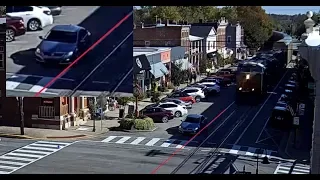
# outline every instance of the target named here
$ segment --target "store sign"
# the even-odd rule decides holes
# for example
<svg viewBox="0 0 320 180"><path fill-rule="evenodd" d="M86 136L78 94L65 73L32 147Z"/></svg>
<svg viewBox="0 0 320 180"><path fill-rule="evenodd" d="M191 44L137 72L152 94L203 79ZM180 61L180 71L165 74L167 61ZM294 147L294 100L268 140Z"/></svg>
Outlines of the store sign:
<svg viewBox="0 0 320 180"><path fill-rule="evenodd" d="M54 99L52 98L42 98L41 103L42 106L54 106Z"/></svg>

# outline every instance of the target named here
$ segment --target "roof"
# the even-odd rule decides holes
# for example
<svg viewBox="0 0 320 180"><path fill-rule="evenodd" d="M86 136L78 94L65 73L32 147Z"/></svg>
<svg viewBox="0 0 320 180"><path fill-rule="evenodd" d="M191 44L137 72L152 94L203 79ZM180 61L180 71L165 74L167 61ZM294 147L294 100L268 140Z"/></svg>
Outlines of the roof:
<svg viewBox="0 0 320 180"><path fill-rule="evenodd" d="M192 25L190 31L190 35L194 36L203 37L207 37L212 29L212 26L196 26Z"/></svg>
<svg viewBox="0 0 320 180"><path fill-rule="evenodd" d="M219 25L219 23L217 22L207 22L205 23L193 23L191 27L194 26L201 26L206 27L204 26L214 27L216 31Z"/></svg>
<svg viewBox="0 0 320 180"><path fill-rule="evenodd" d="M133 47L133 56L137 56L145 54L147 56L160 53L163 52L171 50L171 48L165 47Z"/></svg>
<svg viewBox="0 0 320 180"><path fill-rule="evenodd" d="M188 114L187 117L194 118L200 118L204 115L194 114Z"/></svg>
<svg viewBox="0 0 320 180"><path fill-rule="evenodd" d="M204 37L192 36L194 35L189 35L189 40L192 41L196 41L204 39L202 38Z"/></svg>
<svg viewBox="0 0 320 180"><path fill-rule="evenodd" d="M82 29L82 27L75 25L58 25L54 26L51 30L60 31L75 32L80 31L78 30Z"/></svg>

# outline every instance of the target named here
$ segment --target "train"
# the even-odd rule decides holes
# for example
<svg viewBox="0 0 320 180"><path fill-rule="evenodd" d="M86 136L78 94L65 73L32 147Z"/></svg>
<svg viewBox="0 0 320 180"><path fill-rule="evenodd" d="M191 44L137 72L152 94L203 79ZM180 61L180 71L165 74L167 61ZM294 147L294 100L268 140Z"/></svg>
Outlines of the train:
<svg viewBox="0 0 320 180"><path fill-rule="evenodd" d="M246 96L244 95L255 96L261 96L265 95L270 88L276 83L283 74L284 70L286 67L286 61L283 55L283 52L274 52L270 52L258 53L256 56L248 60L244 60L243 62L239 63L236 75L236 83L237 89L236 93L237 97Z"/></svg>

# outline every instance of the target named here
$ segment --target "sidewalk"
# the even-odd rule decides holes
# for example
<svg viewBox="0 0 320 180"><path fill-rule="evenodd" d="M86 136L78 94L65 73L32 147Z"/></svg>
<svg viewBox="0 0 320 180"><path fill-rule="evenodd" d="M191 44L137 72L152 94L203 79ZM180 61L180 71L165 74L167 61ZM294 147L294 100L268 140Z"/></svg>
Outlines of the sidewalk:
<svg viewBox="0 0 320 180"><path fill-rule="evenodd" d="M309 162L310 158L310 154L312 143L312 130L314 114L314 106L312 101L308 99L305 102L305 110L304 115L300 116L299 127L297 131L296 138L296 144L294 141L294 131L293 129L289 135L288 142L285 150L287 154L293 158L298 160L299 161Z"/></svg>

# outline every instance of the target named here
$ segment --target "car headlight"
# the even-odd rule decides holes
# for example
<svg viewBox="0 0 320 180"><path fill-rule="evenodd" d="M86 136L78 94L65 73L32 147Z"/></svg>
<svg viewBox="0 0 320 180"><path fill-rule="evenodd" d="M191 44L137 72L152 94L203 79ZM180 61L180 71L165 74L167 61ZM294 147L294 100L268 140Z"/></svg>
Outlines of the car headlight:
<svg viewBox="0 0 320 180"><path fill-rule="evenodd" d="M41 52L39 48L37 48L35 52L38 54L42 53Z"/></svg>
<svg viewBox="0 0 320 180"><path fill-rule="evenodd" d="M182 129L181 125L180 124L179 129Z"/></svg>
<svg viewBox="0 0 320 180"><path fill-rule="evenodd" d="M196 127L195 130L196 131L200 128Z"/></svg>
<svg viewBox="0 0 320 180"><path fill-rule="evenodd" d="M72 51L68 53L67 56L72 56L73 55L73 51Z"/></svg>

